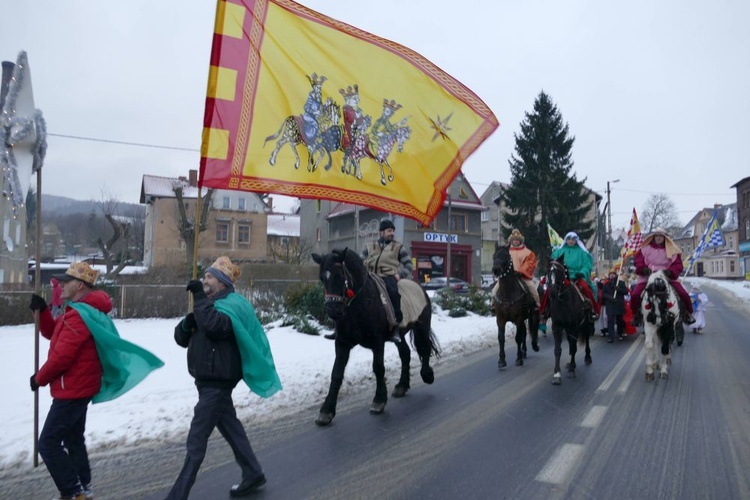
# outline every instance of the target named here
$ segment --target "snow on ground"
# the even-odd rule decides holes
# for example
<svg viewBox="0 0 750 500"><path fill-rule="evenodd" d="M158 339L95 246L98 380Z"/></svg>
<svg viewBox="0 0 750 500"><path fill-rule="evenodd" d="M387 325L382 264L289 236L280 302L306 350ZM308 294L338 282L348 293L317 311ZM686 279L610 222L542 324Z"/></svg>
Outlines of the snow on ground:
<svg viewBox="0 0 750 500"><path fill-rule="evenodd" d="M120 336L149 350L165 362L165 366L153 372L137 387L114 401L89 406L86 434L87 444L90 450L125 444L136 444L145 440L161 440L174 439L188 430L197 394L192 377L187 372L186 351L173 341L173 330L180 318L163 319L115 320ZM274 322L266 328L276 366L284 389L267 400L254 395L241 381L233 393L239 417L250 422L259 418L277 417L321 404L327 391L335 355L333 342L322 336L306 335ZM33 395L29 386L29 378L34 371L34 325L0 327L0 352L5 353L4 363L0 364L0 377L4 386L2 417L3 430L0 434L0 466L24 466L32 464L33 442ZM437 308L432 324L445 358L477 350L496 342L496 329L494 318L470 314L463 318L452 318ZM342 400L349 392L374 391L374 382L371 378L371 352L358 346L352 352L341 393ZM386 346L386 372L392 380L397 376L398 356L395 346ZM51 401L48 386L39 390L39 427L44 423ZM40 366L46 358L49 341L40 338ZM412 374L418 376L418 360L412 356Z"/></svg>
<svg viewBox="0 0 750 500"><path fill-rule="evenodd" d="M145 441L175 439L188 430L197 396L196 389L186 367L186 351L173 342L173 329L179 319L119 320L115 321L121 336L151 351L165 362L165 366L154 372L137 387L117 400L89 406L86 436L88 447L93 450L127 444L132 445ZM233 393L240 418L246 421L274 418L321 404L327 390L334 357L334 343L321 336L306 335L275 323L266 327L277 369L284 387L282 391L266 400L252 394L242 382ZM3 382L4 395L1 413L3 426L0 436L0 466L30 467L32 462L33 432L33 396L28 383L34 367L34 325L0 327L0 352L5 353L0 369L0 378ZM452 318L437 307L432 325L446 359L496 345L496 328L494 318L472 315L461 318ZM375 390L371 378L371 352L358 346L353 350L346 372L341 398L350 393ZM718 281L704 278L692 278L685 281L687 289L694 282L704 288L719 287L750 304L750 283ZM51 401L49 387L39 390L39 426L43 425ZM393 378L397 375L398 358L395 346L386 348L386 373ZM49 342L40 338L40 364L45 360ZM418 361L412 356L412 374L418 373Z"/></svg>

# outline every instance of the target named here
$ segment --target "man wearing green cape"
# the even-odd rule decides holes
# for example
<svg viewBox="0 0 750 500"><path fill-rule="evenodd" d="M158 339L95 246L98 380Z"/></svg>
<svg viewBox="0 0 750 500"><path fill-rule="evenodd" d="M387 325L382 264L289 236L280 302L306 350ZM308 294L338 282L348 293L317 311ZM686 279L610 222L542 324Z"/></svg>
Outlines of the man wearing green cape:
<svg viewBox="0 0 750 500"><path fill-rule="evenodd" d="M60 499L80 500L94 498L90 487L91 473L84 435L89 402L99 403L117 398L135 386L153 370L162 366L163 362L147 351L121 338L108 314L112 309L112 300L108 294L94 287L99 273L84 262L72 263L65 274L55 275L62 287L61 298L65 304L61 315L55 320L43 297L33 294L29 308L39 314L39 331L50 343L47 360L30 379L31 390L35 391L41 386L49 385L53 400L39 439L39 452L60 493Z"/></svg>
<svg viewBox="0 0 750 500"><path fill-rule="evenodd" d="M269 397L282 388L267 338L251 304L234 290L234 285L242 271L226 257L220 257L207 270L202 281L191 279L186 288L193 294L194 308L175 328L175 340L178 345L188 348L187 358L188 370L195 380L199 395L186 443L187 452L183 468L166 499L171 500L187 499L205 455L209 436L216 427L229 444L242 471L242 481L229 490L232 497L246 496L262 488L267 483L262 468L253 451L243 426L237 417L232 398L232 390L243 379L250 389L261 397Z"/></svg>

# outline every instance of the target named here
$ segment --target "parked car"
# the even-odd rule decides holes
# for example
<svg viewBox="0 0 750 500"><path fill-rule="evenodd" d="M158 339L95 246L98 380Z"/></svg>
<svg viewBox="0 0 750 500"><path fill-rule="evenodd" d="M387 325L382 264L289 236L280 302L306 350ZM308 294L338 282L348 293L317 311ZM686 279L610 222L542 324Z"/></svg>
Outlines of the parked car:
<svg viewBox="0 0 750 500"><path fill-rule="evenodd" d="M426 290L436 290L448 287L448 279L445 277L436 277L425 283L420 284ZM450 280L450 288L457 293L467 293L469 290L470 284L460 279L451 277Z"/></svg>

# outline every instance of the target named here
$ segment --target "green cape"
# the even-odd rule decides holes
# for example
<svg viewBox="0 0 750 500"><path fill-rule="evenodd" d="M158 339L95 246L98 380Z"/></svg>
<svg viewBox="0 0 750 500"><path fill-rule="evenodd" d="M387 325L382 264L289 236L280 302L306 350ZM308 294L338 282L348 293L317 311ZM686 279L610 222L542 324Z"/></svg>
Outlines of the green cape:
<svg viewBox="0 0 750 500"><path fill-rule="evenodd" d="M93 403L99 403L112 400L124 394L141 382L150 372L163 366L164 362L148 351L120 337L114 324L110 317L93 307L79 302L71 302L67 304L78 312L92 335L103 371L101 389L92 399Z"/></svg>
<svg viewBox="0 0 750 500"><path fill-rule="evenodd" d="M240 294L233 292L225 297L214 302L214 307L231 318L233 328L240 351L242 360L243 380L253 392L262 397L267 398L283 388L275 367L269 343L264 330L255 313L253 306Z"/></svg>

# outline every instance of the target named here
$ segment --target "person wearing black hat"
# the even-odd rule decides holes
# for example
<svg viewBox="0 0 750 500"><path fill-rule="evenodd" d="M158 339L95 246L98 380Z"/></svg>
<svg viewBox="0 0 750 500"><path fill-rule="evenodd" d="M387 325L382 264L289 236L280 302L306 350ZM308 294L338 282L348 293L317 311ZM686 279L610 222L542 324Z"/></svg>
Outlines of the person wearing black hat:
<svg viewBox="0 0 750 500"><path fill-rule="evenodd" d="M387 291L393 307L397 325L392 329L389 340L396 342L400 342L400 331L398 326L404 318L401 308L401 300L398 288L398 280L406 278L411 278L413 271L413 266L410 253L403 245L394 239L395 227L391 220L386 219L380 222L378 239L367 244L363 250L361 255L368 270L375 273L383 278Z"/></svg>

